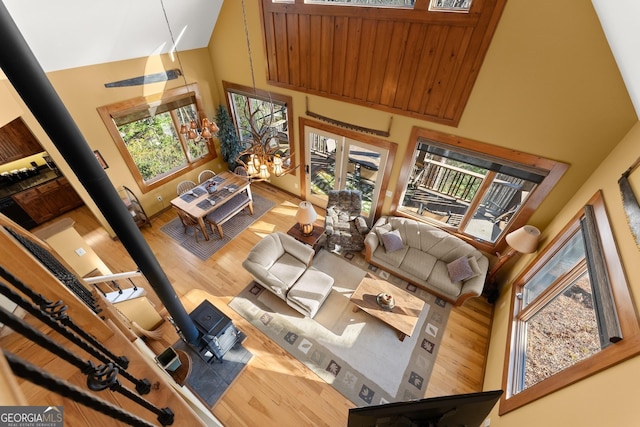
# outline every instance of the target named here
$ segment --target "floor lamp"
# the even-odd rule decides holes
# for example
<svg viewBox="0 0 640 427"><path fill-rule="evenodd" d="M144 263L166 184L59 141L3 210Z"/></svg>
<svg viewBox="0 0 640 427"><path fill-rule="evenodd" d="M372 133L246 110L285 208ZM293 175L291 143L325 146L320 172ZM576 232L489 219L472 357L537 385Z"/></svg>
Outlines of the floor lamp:
<svg viewBox="0 0 640 427"><path fill-rule="evenodd" d="M486 283L489 291L489 301L497 299L497 287L495 284L495 276L505 263L511 259L517 253L532 253L536 251L538 245L540 234L540 230L530 225L526 225L508 234L505 239L509 247L508 251L502 255L497 253L498 257L497 261L487 275Z"/></svg>

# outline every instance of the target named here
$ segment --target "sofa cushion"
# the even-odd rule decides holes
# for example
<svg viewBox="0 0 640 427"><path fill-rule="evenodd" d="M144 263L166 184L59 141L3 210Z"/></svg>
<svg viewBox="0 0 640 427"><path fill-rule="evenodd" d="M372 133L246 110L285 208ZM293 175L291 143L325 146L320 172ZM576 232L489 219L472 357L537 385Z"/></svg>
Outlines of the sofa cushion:
<svg viewBox="0 0 640 427"><path fill-rule="evenodd" d="M423 280L427 280L437 260L435 257L427 253L414 248L409 248L399 268L403 271L408 273Z"/></svg>
<svg viewBox="0 0 640 427"><path fill-rule="evenodd" d="M378 246L374 252L374 256L382 261L387 264L388 264L394 268L398 268L401 264L409 247L404 245L402 249L391 252L386 251L383 247Z"/></svg>
<svg viewBox="0 0 640 427"><path fill-rule="evenodd" d="M259 244L254 247L249 253L247 257L247 261L260 265L267 269L269 269L273 263L285 253L285 251L281 242L276 236L270 235L261 240Z"/></svg>
<svg viewBox="0 0 640 427"><path fill-rule="evenodd" d="M453 299L457 298L460 294L461 290L460 282L452 282L449 276L448 270L445 263L440 261L435 264L427 281L430 287L431 287L437 292L443 295L448 296Z"/></svg>
<svg viewBox="0 0 640 427"><path fill-rule="evenodd" d="M269 273L280 279L280 281L286 285L287 289L289 289L307 269L306 265L295 257L288 253L284 253L269 269Z"/></svg>
<svg viewBox="0 0 640 427"><path fill-rule="evenodd" d="M451 262L447 263L447 267L449 274L449 276L452 282L458 282L467 280L480 274L481 272L476 260L472 257L462 256Z"/></svg>
<svg viewBox="0 0 640 427"><path fill-rule="evenodd" d="M334 280L332 277L312 267L303 274L295 285L291 288L287 294L287 303L293 308L305 315L313 318L331 291Z"/></svg>
<svg viewBox="0 0 640 427"><path fill-rule="evenodd" d="M381 226L375 227L375 231L378 238L379 243L384 247L384 242L382 239L382 235L390 231L391 231L391 226L390 224L386 224Z"/></svg>
<svg viewBox="0 0 640 427"><path fill-rule="evenodd" d="M387 252L392 252L397 251L403 248L404 244L403 245L403 240L398 230L394 230L383 234L382 235L383 246Z"/></svg>

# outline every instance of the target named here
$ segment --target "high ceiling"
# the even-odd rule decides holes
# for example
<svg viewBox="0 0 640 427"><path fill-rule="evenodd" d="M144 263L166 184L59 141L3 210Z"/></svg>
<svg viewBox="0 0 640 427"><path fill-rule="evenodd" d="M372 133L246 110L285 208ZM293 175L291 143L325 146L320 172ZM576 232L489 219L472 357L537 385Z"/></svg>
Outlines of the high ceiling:
<svg viewBox="0 0 640 427"><path fill-rule="evenodd" d="M99 1L75 0L2 0L42 67L47 72L147 56L170 52L174 48L163 10L163 4L178 51L206 47L209 43L223 0L121 0Z"/></svg>
<svg viewBox="0 0 640 427"><path fill-rule="evenodd" d="M113 0L106 2L79 0L2 0L44 69L48 72L169 52L173 46L163 12L163 2L178 50L207 47L223 1L222 0ZM637 113L640 112L640 58L637 54L637 42L640 38L637 21L640 16L640 3L636 0L591 0L599 17Z"/></svg>

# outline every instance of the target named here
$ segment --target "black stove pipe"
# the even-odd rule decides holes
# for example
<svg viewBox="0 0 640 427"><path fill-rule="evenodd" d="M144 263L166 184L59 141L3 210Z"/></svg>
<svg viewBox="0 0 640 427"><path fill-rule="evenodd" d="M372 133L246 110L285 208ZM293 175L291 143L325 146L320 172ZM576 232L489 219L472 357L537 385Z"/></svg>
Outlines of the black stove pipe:
<svg viewBox="0 0 640 427"><path fill-rule="evenodd" d="M199 334L195 325L185 310L167 277L115 189L95 157L93 152L50 82L10 15L4 4L0 2L0 67L67 162L98 207L128 252L151 285L188 342L197 344Z"/></svg>

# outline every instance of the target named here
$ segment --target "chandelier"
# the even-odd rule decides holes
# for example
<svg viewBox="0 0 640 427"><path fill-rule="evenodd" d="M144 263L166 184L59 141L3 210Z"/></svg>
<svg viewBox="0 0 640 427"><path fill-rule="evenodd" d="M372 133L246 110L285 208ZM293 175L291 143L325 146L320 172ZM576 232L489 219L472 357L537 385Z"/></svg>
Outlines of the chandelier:
<svg viewBox="0 0 640 427"><path fill-rule="evenodd" d="M199 124L195 119L191 119L188 124L182 122L180 129L180 134L182 134L189 140L195 142L199 142L203 140L210 139L219 131L217 124L205 117ZM161 0L161 4L164 16L173 45L172 50L175 54L180 67L185 88L188 88L186 77L184 71L178 52L177 47L164 5L164 1ZM196 108L196 115L198 114Z"/></svg>
<svg viewBox="0 0 640 427"><path fill-rule="evenodd" d="M189 125L182 123L180 130L180 133L186 136L190 140L196 142L201 140L202 138L207 139L213 138L213 137L219 130L219 129L216 123L206 118L203 118L200 127L198 127L198 123L193 119L190 120Z"/></svg>
<svg viewBox="0 0 640 427"><path fill-rule="evenodd" d="M269 117L269 120L263 120L260 126L257 123L256 116L262 111L257 109L253 112L246 115L249 119L251 137L243 142L247 145L246 149L239 153L236 162L243 165L249 177L255 180L269 180L272 175L279 177L291 172L296 168L291 168L291 154L287 154L280 149L276 129L272 126L273 122L273 103L268 103L271 107L271 113L263 115ZM247 104L244 111L248 114L249 102L247 97Z"/></svg>
<svg viewBox="0 0 640 427"><path fill-rule="evenodd" d="M251 135L250 139L243 141L247 148L238 154L236 162L244 166L248 176L253 180L264 181L269 180L272 175L279 177L291 172L297 168L292 166L291 158L292 153L285 152L279 147L277 130L274 126L274 105L271 101L262 103L270 106L270 112L263 112L258 106L252 112L248 95L244 109L244 115L248 118L249 130ZM249 58L249 62L254 93L256 93L255 80L246 14L245 0L242 0L242 6L245 34Z"/></svg>

